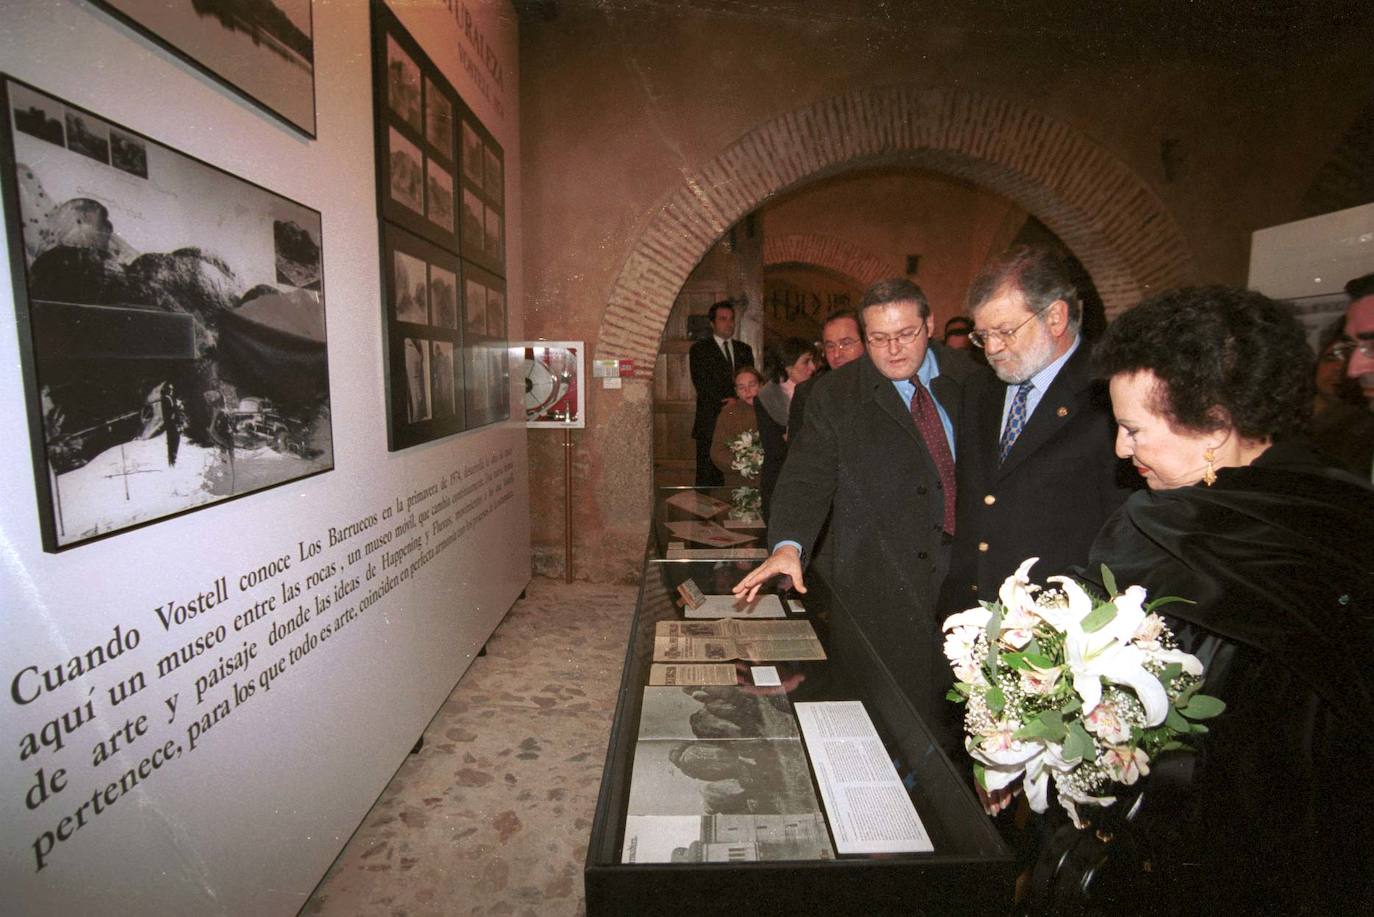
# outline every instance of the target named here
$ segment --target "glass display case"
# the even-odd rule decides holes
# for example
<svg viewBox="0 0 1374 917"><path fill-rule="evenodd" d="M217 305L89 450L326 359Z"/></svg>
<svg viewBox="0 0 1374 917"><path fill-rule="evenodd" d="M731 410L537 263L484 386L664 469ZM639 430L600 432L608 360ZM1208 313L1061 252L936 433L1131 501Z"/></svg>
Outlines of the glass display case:
<svg viewBox="0 0 1374 917"><path fill-rule="evenodd" d="M870 638L821 579L812 577L806 595L783 597L786 619L809 621L825 651L825 661L770 661L787 702L861 701L933 845L932 852L871 854L801 853L789 858L787 845L739 844L713 843L713 816L700 815L700 839L672 851L668 862L626 862L627 823L645 693L654 659L655 631L659 623L685 620L677 586L691 579L705 594L724 594L759 562L736 556L737 545L719 546L718 555L667 559L669 544L680 540L666 523L705 518L688 511L690 489L665 489L659 493L595 817L584 874L588 915L697 914L707 907L725 907L746 914L817 913L985 914L1010 911L1015 871L1013 854L982 810L968 783L969 761L951 762L880 658ZM733 661L739 690L757 692L748 661ZM757 529L750 545L762 548L763 530ZM711 490L699 494L729 503Z"/></svg>

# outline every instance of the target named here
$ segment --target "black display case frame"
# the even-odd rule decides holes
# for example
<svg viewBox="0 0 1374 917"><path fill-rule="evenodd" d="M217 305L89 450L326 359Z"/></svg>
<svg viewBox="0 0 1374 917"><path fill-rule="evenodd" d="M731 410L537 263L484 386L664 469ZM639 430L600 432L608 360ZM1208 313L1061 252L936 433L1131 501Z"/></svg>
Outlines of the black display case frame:
<svg viewBox="0 0 1374 917"><path fill-rule="evenodd" d="M706 908L727 908L745 914L919 914L1005 914L1012 909L1015 866L1013 853L977 801L969 782L969 762L952 763L840 598L818 576L808 579L802 615L793 614L801 606L789 601L789 616L810 619L829 657L825 662L776 663L791 701L862 700L901 776L936 849L930 853L841 855L832 860L749 862L621 863L621 851L642 699L652 660L655 623L683 618L675 599L677 585L690 577L706 592L722 592L758 563L729 560L663 561L664 494L660 493L645 556L644 569L584 872L588 915L699 915ZM747 666L740 665L741 683L747 683Z"/></svg>

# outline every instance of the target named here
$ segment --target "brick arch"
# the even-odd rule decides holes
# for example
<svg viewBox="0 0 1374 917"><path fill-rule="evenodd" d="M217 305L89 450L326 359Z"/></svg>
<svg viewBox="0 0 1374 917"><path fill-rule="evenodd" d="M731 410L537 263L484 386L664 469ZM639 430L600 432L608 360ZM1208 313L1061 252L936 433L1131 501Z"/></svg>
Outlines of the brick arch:
<svg viewBox="0 0 1374 917"><path fill-rule="evenodd" d="M790 234L773 238L765 238L763 248L763 262L765 267L788 263L806 264L827 269L853 281L854 285L862 289L894 273L893 267L887 262L864 249L843 240L819 234Z"/></svg>
<svg viewBox="0 0 1374 917"><path fill-rule="evenodd" d="M699 259L735 222L779 192L803 182L856 167L900 163L964 178L1009 198L1045 223L1080 259L1093 278L1109 316L1116 315L1150 291L1188 281L1194 274L1193 261L1175 221L1148 186L1109 152L1068 125L1004 99L960 91L886 87L860 90L814 103L751 129L673 191L648 225L614 283L598 334L597 357L631 358L651 367L676 295Z"/></svg>

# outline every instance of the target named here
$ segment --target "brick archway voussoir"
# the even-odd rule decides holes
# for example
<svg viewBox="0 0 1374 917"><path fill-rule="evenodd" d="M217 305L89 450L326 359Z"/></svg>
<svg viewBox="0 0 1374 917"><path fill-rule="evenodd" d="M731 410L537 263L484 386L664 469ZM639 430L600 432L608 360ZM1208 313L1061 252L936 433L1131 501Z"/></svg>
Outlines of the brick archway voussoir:
<svg viewBox="0 0 1374 917"><path fill-rule="evenodd" d="M1187 281L1195 274L1192 258L1175 221L1150 188L1116 157L1071 127L1009 100L964 92L881 87L822 100L752 129L673 191L643 233L613 285L599 333L596 354L600 358L631 358L651 366L676 295L701 256L736 222L773 195L802 182L849 167L886 161L905 162L972 181L1011 199L1043 221L1066 243L1091 274L1110 316L1119 313L1150 291Z"/></svg>

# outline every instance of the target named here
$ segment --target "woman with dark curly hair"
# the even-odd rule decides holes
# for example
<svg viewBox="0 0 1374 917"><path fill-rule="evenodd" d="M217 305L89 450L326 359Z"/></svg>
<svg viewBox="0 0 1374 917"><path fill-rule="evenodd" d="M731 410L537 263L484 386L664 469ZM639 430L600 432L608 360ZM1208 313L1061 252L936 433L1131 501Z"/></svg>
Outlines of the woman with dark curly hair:
<svg viewBox="0 0 1374 917"><path fill-rule="evenodd" d="M1103 834L1062 832L1036 876L1048 909L1062 909L1088 885L1107 912L1282 914L1374 913L1374 780L1368 772L1374 760L1374 491L1355 477L1325 465L1301 438L1312 404L1313 357L1289 308L1256 293L1212 286L1163 293L1126 312L1109 328L1095 355L1100 373L1108 378L1117 427L1116 453L1132 460L1149 487L1133 495L1107 523L1090 552L1089 577L1106 564L1119 584L1142 584L1152 597L1179 596L1190 601L1166 606L1183 649L1198 656L1207 667L1203 691L1227 702L1226 712L1210 722L1199 755L1166 755L1154 762L1137 806L1123 802L1115 844L1101 845ZM1091 877L1066 875L1066 864L1094 859L1087 846L1108 863Z"/></svg>

